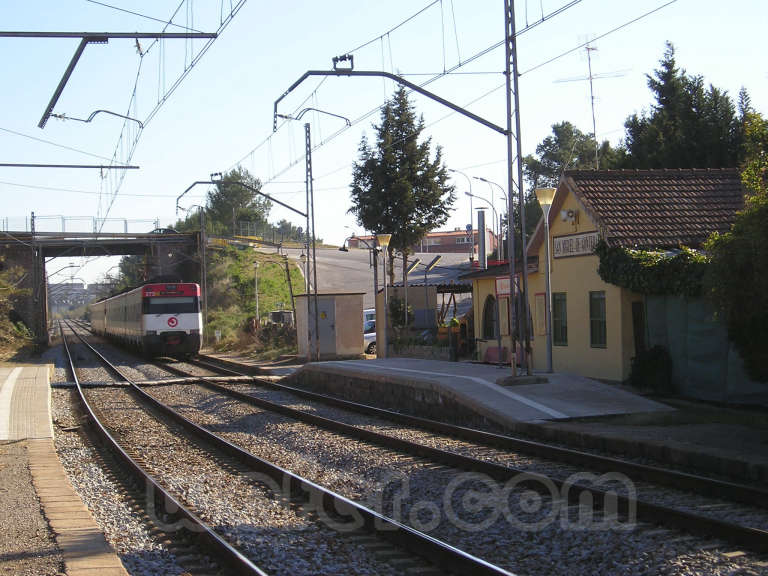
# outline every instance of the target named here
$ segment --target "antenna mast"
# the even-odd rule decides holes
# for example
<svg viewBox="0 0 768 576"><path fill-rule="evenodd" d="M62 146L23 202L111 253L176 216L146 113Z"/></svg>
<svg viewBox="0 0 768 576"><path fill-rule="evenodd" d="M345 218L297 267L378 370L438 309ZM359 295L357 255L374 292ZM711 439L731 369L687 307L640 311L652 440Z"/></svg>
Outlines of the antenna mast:
<svg viewBox="0 0 768 576"><path fill-rule="evenodd" d="M593 127L593 136L595 140L595 169L599 170L599 143L597 137L596 129L595 106L595 101L593 89L593 77L591 65L591 51L595 51L598 49L587 44L585 48L587 53L589 76L588 76L590 87L591 108Z"/></svg>

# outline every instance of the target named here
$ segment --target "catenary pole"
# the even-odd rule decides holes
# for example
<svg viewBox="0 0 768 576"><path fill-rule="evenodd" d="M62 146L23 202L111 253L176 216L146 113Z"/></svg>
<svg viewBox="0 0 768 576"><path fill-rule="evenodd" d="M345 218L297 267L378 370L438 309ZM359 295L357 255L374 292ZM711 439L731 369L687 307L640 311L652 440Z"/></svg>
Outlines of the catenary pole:
<svg viewBox="0 0 768 576"><path fill-rule="evenodd" d="M518 64L518 60L516 40L514 0L505 0L506 48L506 64L507 86L512 82L512 94L514 101L515 134L517 158L518 200L519 204L521 248L522 260L521 264L522 292L520 332L523 349L521 366L528 375L531 371L528 355L530 344L528 329L529 308L528 294L527 247L525 225L525 202L523 184L522 151L521 133ZM512 135L508 130L508 168L511 172L511 163L512 158L511 141ZM513 178L510 172L509 178L510 182L510 214L512 214L511 205ZM510 292L514 293L514 275L510 273ZM510 93L508 89L507 96L507 108L510 109ZM514 262L514 252L510 250L510 262ZM510 238L514 235L510 232Z"/></svg>

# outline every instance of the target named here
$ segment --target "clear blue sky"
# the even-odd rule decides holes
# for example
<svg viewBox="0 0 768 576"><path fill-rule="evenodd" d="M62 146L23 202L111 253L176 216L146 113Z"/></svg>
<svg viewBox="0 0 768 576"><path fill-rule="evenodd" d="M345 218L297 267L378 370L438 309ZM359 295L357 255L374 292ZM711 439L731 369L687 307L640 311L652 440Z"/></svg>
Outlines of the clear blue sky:
<svg viewBox="0 0 768 576"><path fill-rule="evenodd" d="M175 198L192 182L241 164L265 182L264 191L301 209L304 204L303 122L288 122L272 137L272 102L308 69L331 69L331 58L370 42L354 52L356 69L399 72L418 84L503 40L503 0L442 0L387 35L389 30L431 3L427 1L364 2L347 0L272 2L248 1L144 129L131 162L142 168L126 174L107 216L128 219L130 231L149 231L157 218L162 226L175 222ZM598 137L619 143L625 118L652 105L645 77L658 65L667 39L675 44L679 66L735 96L744 85L757 109L765 114L768 88L763 28L768 11L764 0L720 1L680 0L604 38L599 36L665 4L664 0L584 0L519 37L523 153L531 153L556 121L569 120L586 132L592 132L588 81L560 81L588 76L583 48L541 67L536 66L588 40L594 39L593 74L609 76L594 81ZM0 162L101 164L114 153L122 127L121 119L100 115L89 124L51 119L43 131L36 126L78 43L78 39L0 39L3 88L0 92ZM332 139L344 122L310 112L314 144L325 142L314 154L317 232L327 242L340 243L352 231L363 233L347 212L350 171L361 138L379 118L375 110L395 88L383 79L309 79L285 100L280 111L289 113L310 105L359 121ZM141 59L133 40L112 40L106 45L88 45L54 112L84 119L97 108L126 114L135 82L137 98L129 114L144 121L203 41L168 40L155 46ZM21 230L31 211L42 217L37 229L60 230L60 216L68 217L67 230L90 231L92 217L106 215L117 175L100 175L98 170L2 169L0 176L2 226ZM416 94L412 100L423 115L433 145L441 144L447 166L506 185L505 138ZM0 19L3 30L68 31L158 31L163 24L83 0L1 2ZM500 125L504 125L503 46L429 84L428 89ZM174 23L208 32L219 28L222 2L183 2ZM181 1L103 0L109 4L167 21ZM518 29L567 4L567 0L516 0ZM466 179L456 176L459 199L445 228L464 227L470 218ZM112 259L90 262L76 275L90 281L116 263ZM205 187L197 187L184 198L183 206L204 202ZM285 218L304 225L288 211L274 207L270 220ZM473 192L490 197L490 187L473 180ZM123 231L122 221L107 221L103 230ZM53 262L51 271L68 262ZM51 141L56 146L20 135Z"/></svg>

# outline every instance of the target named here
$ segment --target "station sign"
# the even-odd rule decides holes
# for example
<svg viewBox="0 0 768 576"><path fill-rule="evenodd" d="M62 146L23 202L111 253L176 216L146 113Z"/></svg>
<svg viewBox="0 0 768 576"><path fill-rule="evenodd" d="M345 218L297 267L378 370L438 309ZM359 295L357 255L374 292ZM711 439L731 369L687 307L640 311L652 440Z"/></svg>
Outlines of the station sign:
<svg viewBox="0 0 768 576"><path fill-rule="evenodd" d="M503 277L495 277L495 288L497 296L509 296L511 292L510 289L510 276L505 276Z"/></svg>
<svg viewBox="0 0 768 576"><path fill-rule="evenodd" d="M593 254L599 238L598 231L584 233L553 237L553 258L560 258L589 255Z"/></svg>

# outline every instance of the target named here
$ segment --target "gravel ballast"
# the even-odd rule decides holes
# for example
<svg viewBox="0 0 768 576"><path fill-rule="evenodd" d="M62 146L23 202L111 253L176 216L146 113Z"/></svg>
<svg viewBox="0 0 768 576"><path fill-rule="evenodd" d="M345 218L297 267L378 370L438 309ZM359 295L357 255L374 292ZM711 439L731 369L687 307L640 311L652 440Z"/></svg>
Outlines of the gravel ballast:
<svg viewBox="0 0 768 576"><path fill-rule="evenodd" d="M337 435L245 404L195 385L173 385L153 388L149 391L163 401L173 405L187 416L256 454L349 497L363 502L386 513L399 512L399 519L470 553L517 573L582 574L690 574L756 574L765 569L760 558L751 554L733 555L734 549L727 544L650 526L584 528L572 522L564 528L557 522L550 522L535 530L515 529L504 517L488 522L494 505L475 496L497 489L452 470ZM537 502L547 508L547 499L539 500L532 494L512 493L509 507L530 524L537 518ZM449 500L456 509L465 508L455 515L459 521L448 521L445 494L449 486L455 488ZM570 509L568 518L578 513L578 509Z"/></svg>
<svg viewBox="0 0 768 576"><path fill-rule="evenodd" d="M458 477L456 471L426 461L368 445L225 398L194 385L150 387L150 392L174 405L189 417L260 456L349 497L363 502L473 554L520 574L759 574L768 573L766 559L750 553L743 553L724 543L647 525L630 527L602 526L598 529L585 529L572 520L579 508L571 507L563 517L565 526L557 522L545 523L536 530L521 528L500 517L487 522L488 514L505 503L484 498L484 493L497 491L499 487L486 485L482 479L463 477L446 501L446 491ZM552 502L530 493L511 493L507 505L529 525L541 517ZM123 359L136 373L136 379L160 379L169 377L167 373L136 360ZM397 425L376 423L373 427L389 428L386 433L412 435L413 431ZM291 402L311 411L324 411L294 397ZM447 503L458 510L452 522L447 520Z"/></svg>
<svg viewBox="0 0 768 576"><path fill-rule="evenodd" d="M64 573L63 559L61 555L49 526L42 513L29 470L29 460L25 441L1 441L0 446L0 518L2 518L2 528L0 532L0 574L23 576L51 576Z"/></svg>
<svg viewBox="0 0 768 576"><path fill-rule="evenodd" d="M146 523L141 517L141 513L133 509L131 501L125 497L122 488L103 468L95 450L88 440L83 436L78 413L74 408L77 393L73 390L52 390L52 398L55 444L58 456L74 488L115 550L127 571L134 576L143 576L153 574L181 575L186 570L176 562L172 554L153 538Z"/></svg>

